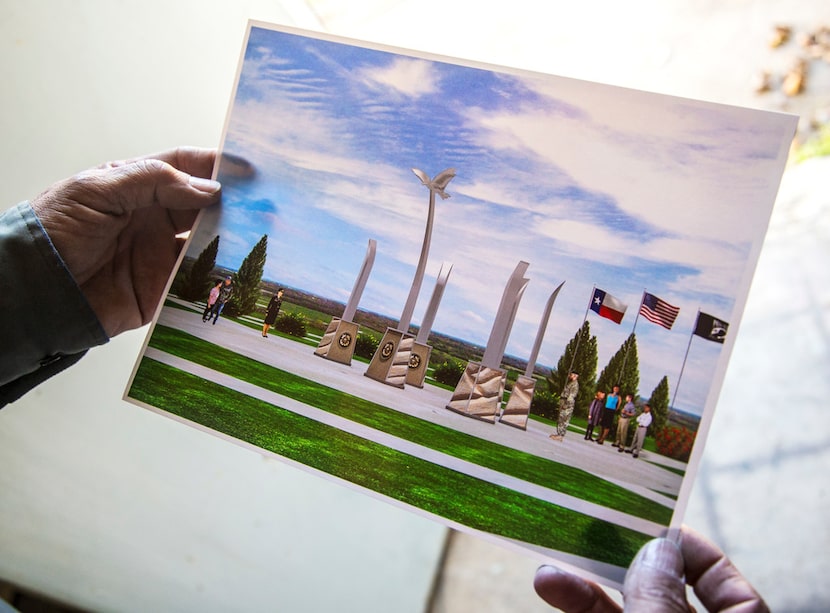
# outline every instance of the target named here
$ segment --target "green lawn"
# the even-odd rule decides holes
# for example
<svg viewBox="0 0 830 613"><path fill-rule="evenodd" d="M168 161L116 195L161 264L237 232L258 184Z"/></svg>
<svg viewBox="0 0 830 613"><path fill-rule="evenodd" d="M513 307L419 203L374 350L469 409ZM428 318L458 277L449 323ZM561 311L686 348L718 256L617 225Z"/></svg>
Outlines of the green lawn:
<svg viewBox="0 0 830 613"><path fill-rule="evenodd" d="M661 465L651 461L647 460L646 461L653 465L658 466L663 469L676 474L682 477L685 477L686 471L682 469Z"/></svg>
<svg viewBox="0 0 830 613"><path fill-rule="evenodd" d="M157 324L150 340L151 346L339 416L392 435L538 485L665 525L669 523L672 513L671 509L580 469L484 440L383 406L365 399L359 398L243 356L176 329Z"/></svg>
<svg viewBox="0 0 830 613"><path fill-rule="evenodd" d="M650 537L627 528L603 521L425 461L323 424L149 359L145 357L137 372L129 395L134 398L259 447L455 522L494 534L625 567L636 552Z"/></svg>

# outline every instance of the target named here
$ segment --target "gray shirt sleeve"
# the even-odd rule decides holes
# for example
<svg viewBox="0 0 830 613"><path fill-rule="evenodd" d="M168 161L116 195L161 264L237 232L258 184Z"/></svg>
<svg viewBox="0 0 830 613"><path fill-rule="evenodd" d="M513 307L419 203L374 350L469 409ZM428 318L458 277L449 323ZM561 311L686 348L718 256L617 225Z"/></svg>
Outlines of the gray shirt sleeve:
<svg viewBox="0 0 830 613"><path fill-rule="evenodd" d="M28 203L22 203L0 214L0 407L15 400L40 383L78 361L90 347L106 343L108 338L96 316Z"/></svg>

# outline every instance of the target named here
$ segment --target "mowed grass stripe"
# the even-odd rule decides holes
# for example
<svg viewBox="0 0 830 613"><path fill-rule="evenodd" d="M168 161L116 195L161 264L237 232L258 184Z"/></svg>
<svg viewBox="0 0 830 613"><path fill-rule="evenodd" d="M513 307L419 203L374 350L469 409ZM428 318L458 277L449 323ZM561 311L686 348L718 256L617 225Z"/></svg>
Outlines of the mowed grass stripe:
<svg viewBox="0 0 830 613"><path fill-rule="evenodd" d="M345 432L145 357L137 371L130 393L131 397L256 446L455 522L500 536L542 546L624 567L650 536L549 503L415 457Z"/></svg>
<svg viewBox="0 0 830 613"><path fill-rule="evenodd" d="M665 506L580 469L495 443L397 411L365 399L348 394L241 355L177 329L157 324L150 341L150 346L295 400L383 432L537 485L667 526L673 510Z"/></svg>

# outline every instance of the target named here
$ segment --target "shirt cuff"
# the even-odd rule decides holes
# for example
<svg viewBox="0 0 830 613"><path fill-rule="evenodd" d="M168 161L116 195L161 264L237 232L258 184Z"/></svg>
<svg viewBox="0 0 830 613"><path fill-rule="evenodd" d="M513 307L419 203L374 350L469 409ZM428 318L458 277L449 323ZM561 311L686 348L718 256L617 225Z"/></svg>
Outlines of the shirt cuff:
<svg viewBox="0 0 830 613"><path fill-rule="evenodd" d="M87 349L107 342L108 338L98 319L28 203L22 203L0 214L0 261L3 265L0 274L0 381L0 406L16 399L47 378L77 361Z"/></svg>

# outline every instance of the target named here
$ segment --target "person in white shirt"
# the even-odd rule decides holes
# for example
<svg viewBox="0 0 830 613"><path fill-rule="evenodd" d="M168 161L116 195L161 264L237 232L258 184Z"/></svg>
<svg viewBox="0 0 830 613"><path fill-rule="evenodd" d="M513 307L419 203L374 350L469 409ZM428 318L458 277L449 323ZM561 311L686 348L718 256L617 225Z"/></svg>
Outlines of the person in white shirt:
<svg viewBox="0 0 830 613"><path fill-rule="evenodd" d="M648 427L652 424L653 418L650 405L647 402L644 406L643 412L636 418L637 426L631 448L632 457L637 458L642 449L645 439Z"/></svg>

